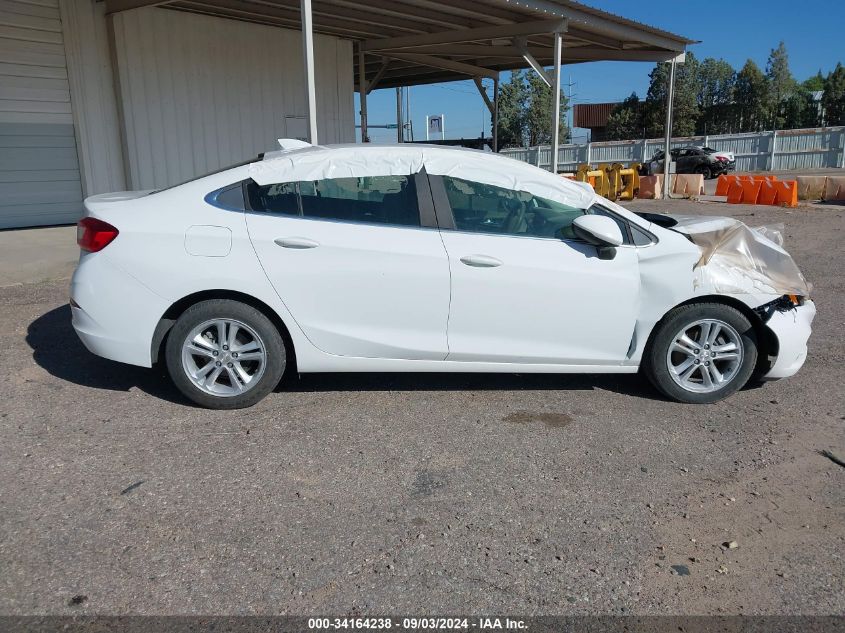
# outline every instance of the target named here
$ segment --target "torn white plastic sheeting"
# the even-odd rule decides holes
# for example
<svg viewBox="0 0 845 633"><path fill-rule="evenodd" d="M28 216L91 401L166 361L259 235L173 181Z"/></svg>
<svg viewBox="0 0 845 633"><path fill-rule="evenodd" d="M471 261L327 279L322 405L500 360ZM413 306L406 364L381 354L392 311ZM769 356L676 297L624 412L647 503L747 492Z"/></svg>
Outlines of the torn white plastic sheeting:
<svg viewBox="0 0 845 633"><path fill-rule="evenodd" d="M299 139L283 138L279 138L277 141L282 151L288 151L296 149L302 149L312 147L314 146L310 143Z"/></svg>
<svg viewBox="0 0 845 633"><path fill-rule="evenodd" d="M420 172L424 168L431 175L451 176L513 190L521 191L578 208L587 208L598 198L595 194L570 181L525 163L502 156L476 150L431 146L418 146L340 145L336 146L313 146L301 149L274 152L263 160L249 165L249 176L260 185L338 178L396 175L408 175Z"/></svg>
<svg viewBox="0 0 845 633"><path fill-rule="evenodd" d="M746 293L752 290L780 294L794 294L806 297L810 295L811 288L791 256L783 248L783 225L773 225L751 228L739 220L725 217L673 216L679 223L671 228L687 235L702 250L701 257L694 267L698 274L696 282L704 286L711 286L715 292L729 294Z"/></svg>

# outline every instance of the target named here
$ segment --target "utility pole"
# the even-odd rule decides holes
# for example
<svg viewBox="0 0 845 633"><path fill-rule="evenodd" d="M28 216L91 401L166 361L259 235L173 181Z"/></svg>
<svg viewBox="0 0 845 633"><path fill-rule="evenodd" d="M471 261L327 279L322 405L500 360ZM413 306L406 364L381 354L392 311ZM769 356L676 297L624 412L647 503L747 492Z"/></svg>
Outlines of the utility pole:
<svg viewBox="0 0 845 633"><path fill-rule="evenodd" d="M404 142L404 121L402 103L402 87L396 87L396 109L397 133L397 142L400 143Z"/></svg>
<svg viewBox="0 0 845 633"><path fill-rule="evenodd" d="M572 81L572 75L570 74L568 83L563 85L569 88L567 107L569 111L569 141L572 142L574 125L574 111L573 96L578 96L573 94L572 87L577 84Z"/></svg>
<svg viewBox="0 0 845 633"><path fill-rule="evenodd" d="M403 130L407 129L408 133L403 132L404 137L412 142L413 142L413 132L411 115L410 86L404 87L405 97L405 120Z"/></svg>

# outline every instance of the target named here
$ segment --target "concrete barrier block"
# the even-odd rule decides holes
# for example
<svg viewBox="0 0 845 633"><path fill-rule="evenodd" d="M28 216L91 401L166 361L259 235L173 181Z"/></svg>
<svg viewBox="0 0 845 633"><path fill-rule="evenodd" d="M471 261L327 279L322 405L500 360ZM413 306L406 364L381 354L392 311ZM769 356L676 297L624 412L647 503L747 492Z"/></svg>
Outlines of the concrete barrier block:
<svg viewBox="0 0 845 633"><path fill-rule="evenodd" d="M697 196L704 193L703 185L704 181L702 174L676 174L673 181L672 193L678 195L682 195L686 197Z"/></svg>
<svg viewBox="0 0 845 633"><path fill-rule="evenodd" d="M797 176L798 198L801 200L821 200L824 193L826 177L824 176Z"/></svg>
<svg viewBox="0 0 845 633"><path fill-rule="evenodd" d="M825 201L845 201L845 176L828 176L826 179L822 197L821 199Z"/></svg>
<svg viewBox="0 0 845 633"><path fill-rule="evenodd" d="M643 199L660 199L662 196L662 187L663 177L660 175L652 175L650 176L644 176L640 177L640 185L637 197Z"/></svg>

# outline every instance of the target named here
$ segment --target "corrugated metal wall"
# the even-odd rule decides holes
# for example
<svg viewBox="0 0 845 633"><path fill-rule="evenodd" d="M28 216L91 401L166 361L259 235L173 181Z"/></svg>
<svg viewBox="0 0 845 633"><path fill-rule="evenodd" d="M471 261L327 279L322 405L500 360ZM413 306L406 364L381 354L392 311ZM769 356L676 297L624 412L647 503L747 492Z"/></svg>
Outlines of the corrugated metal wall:
<svg viewBox="0 0 845 633"><path fill-rule="evenodd" d="M170 185L277 148L275 138L299 135L306 109L300 32L254 24L149 7L114 15L115 47L120 100L125 124L125 156L131 189L157 188ZM315 45L319 141L325 143L354 141L352 51L350 42L317 35Z"/></svg>
<svg viewBox="0 0 845 633"><path fill-rule="evenodd" d="M83 193L87 195L126 190L124 163L119 119L106 16L106 3L93 0L59 0L73 111L73 119L77 142Z"/></svg>
<svg viewBox="0 0 845 633"><path fill-rule="evenodd" d="M712 136L683 137L671 139L671 147L682 147L692 145L706 145L716 150L733 152L736 158L736 171L792 170L845 167L845 127L824 128ZM562 145L559 149L559 171L575 171L580 164L645 162L664 148L664 139L648 139L636 141L615 141L599 142L580 145ZM548 145L529 148L502 149L502 154L549 170L551 165L551 149Z"/></svg>
<svg viewBox="0 0 845 633"><path fill-rule="evenodd" d="M82 197L61 22L57 0L0 0L0 228L56 224L74 222L82 213Z"/></svg>

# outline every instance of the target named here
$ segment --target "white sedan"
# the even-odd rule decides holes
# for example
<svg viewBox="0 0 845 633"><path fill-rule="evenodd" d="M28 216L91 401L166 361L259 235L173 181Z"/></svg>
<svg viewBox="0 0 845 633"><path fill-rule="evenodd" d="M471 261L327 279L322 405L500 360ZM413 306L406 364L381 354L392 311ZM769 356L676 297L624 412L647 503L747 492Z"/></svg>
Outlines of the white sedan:
<svg viewBox="0 0 845 633"><path fill-rule="evenodd" d="M79 222L80 261L70 286L73 326L88 350L102 357L147 368L163 362L181 393L202 406L225 409L252 406L273 390L286 372L364 372L644 373L667 398L690 403L711 403L729 395L751 380L790 377L804 364L814 311L806 281L771 229L752 230L736 220L634 214L593 193L591 189L526 164L488 153L429 146L313 146L282 140L282 149L247 163L161 191L105 194L86 199L87 217Z"/></svg>

